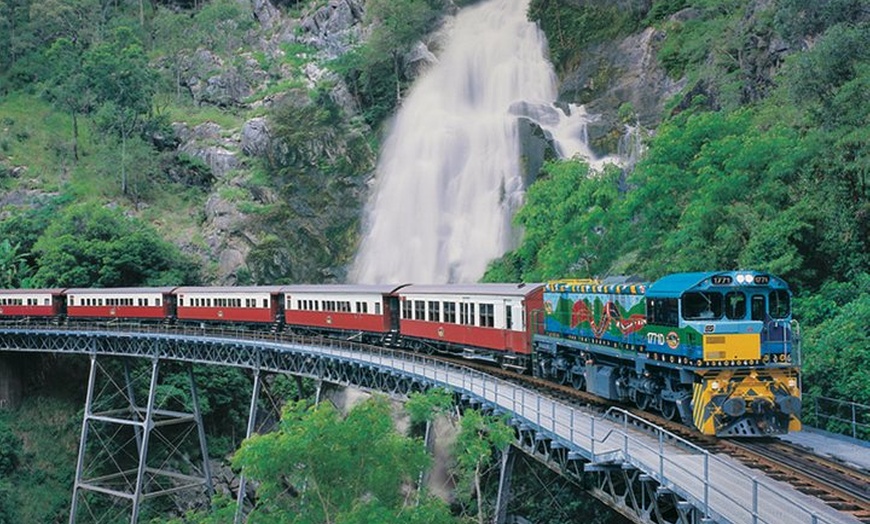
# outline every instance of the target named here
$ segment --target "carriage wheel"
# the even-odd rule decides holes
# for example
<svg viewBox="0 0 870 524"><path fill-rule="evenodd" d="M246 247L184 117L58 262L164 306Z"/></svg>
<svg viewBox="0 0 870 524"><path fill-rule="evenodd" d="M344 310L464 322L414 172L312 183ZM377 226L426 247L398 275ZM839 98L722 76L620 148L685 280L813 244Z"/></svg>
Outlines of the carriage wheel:
<svg viewBox="0 0 870 524"><path fill-rule="evenodd" d="M571 384L574 389L582 391L586 389L586 381L584 373L571 373Z"/></svg>
<svg viewBox="0 0 870 524"><path fill-rule="evenodd" d="M646 411L650 405L651 401L651 396L647 394L639 391L635 393L635 403L638 409Z"/></svg>
<svg viewBox="0 0 870 524"><path fill-rule="evenodd" d="M677 411L676 403L671 401L663 401L661 411L664 418L671 421L675 419Z"/></svg>

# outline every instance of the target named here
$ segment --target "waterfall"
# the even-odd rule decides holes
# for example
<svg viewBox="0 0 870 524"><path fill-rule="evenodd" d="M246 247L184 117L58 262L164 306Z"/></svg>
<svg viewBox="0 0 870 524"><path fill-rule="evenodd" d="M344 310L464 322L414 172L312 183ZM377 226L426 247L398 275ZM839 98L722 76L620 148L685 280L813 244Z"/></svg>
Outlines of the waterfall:
<svg viewBox="0 0 870 524"><path fill-rule="evenodd" d="M570 115L552 105L556 97L556 76L546 57L546 39L537 26L526 19L529 0L488 0L460 10L447 28L446 41L436 63L418 79L398 111L379 157L372 197L367 208L362 242L349 279L359 283L446 283L478 281L490 261L512 248L516 240L510 220L521 203L524 191L519 139L518 116L529 117L554 137L561 156L588 155L584 140L586 115L581 108L569 107Z"/></svg>

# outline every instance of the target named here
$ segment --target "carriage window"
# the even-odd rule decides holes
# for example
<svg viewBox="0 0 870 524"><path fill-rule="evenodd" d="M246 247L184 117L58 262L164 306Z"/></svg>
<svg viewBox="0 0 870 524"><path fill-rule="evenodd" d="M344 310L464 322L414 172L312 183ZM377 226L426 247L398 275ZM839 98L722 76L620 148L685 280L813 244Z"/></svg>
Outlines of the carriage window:
<svg viewBox="0 0 870 524"><path fill-rule="evenodd" d="M48 305L50 304L50 300L47 298L45 299L44 300L44 305Z"/></svg>
<svg viewBox="0 0 870 524"><path fill-rule="evenodd" d="M494 327L494 305L490 304L481 304L479 308L479 325L483 327Z"/></svg>
<svg viewBox="0 0 870 524"><path fill-rule="evenodd" d="M161 300L160 298L156 298L155 301L155 306L161 306ZM147 301L146 302L147 304Z"/></svg>
<svg viewBox="0 0 870 524"><path fill-rule="evenodd" d="M440 320L440 302L436 301L428 301L428 321L439 322Z"/></svg>
<svg viewBox="0 0 870 524"><path fill-rule="evenodd" d="M722 295L717 292L692 292L683 294L682 301L682 314L684 319L689 320L711 320L721 318L723 313Z"/></svg>
<svg viewBox="0 0 870 524"><path fill-rule="evenodd" d="M790 313L790 298L788 292L784 290L774 290L769 297L770 304L769 302L770 315L774 318L780 319L788 317Z"/></svg>
<svg viewBox="0 0 870 524"><path fill-rule="evenodd" d="M414 320L425 320L425 301L419 300L414 302Z"/></svg>
<svg viewBox="0 0 870 524"><path fill-rule="evenodd" d="M456 323L456 304L453 302L443 302L444 316L444 323Z"/></svg>
<svg viewBox="0 0 870 524"><path fill-rule="evenodd" d="M411 309L412 305L410 300L404 300L402 303L402 318L406 319L410 319L411 317Z"/></svg>
<svg viewBox="0 0 870 524"><path fill-rule="evenodd" d="M512 308L510 305L506 305L505 309L506 323L506 329L513 329Z"/></svg>
<svg viewBox="0 0 870 524"><path fill-rule="evenodd" d="M678 300L675 298L659 298L657 299L651 298L647 300L647 316L649 324L665 326L678 326Z"/></svg>
<svg viewBox="0 0 870 524"><path fill-rule="evenodd" d="M375 305L375 313L376 315L380 315L381 313L381 304L378 302L376 302Z"/></svg>
<svg viewBox="0 0 870 524"><path fill-rule="evenodd" d="M754 320L763 321L765 318L766 309L765 298L763 295L753 295L751 301L751 319Z"/></svg>
<svg viewBox="0 0 870 524"><path fill-rule="evenodd" d="M460 311L460 319L459 323L465 325L469 324L469 305L464 303L460 303L459 307Z"/></svg>

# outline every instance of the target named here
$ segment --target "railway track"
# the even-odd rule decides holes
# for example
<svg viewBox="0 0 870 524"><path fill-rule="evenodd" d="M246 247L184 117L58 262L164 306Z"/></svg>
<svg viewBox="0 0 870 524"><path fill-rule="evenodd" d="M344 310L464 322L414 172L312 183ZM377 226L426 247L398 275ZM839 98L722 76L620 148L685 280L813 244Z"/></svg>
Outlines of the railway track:
<svg viewBox="0 0 870 524"><path fill-rule="evenodd" d="M726 455L748 467L764 473L767 477L786 483L798 491L822 501L838 511L851 515L864 524L870 524L870 473L816 453L812 450L773 437L758 439L723 439L702 435L689 427L648 412L616 404L568 386L558 385L533 377L459 359L447 359L454 363L474 368L491 375L532 388L549 396L577 406L582 406L603 413L608 408L615 406L625 409L655 425L662 427L673 433L714 454Z"/></svg>

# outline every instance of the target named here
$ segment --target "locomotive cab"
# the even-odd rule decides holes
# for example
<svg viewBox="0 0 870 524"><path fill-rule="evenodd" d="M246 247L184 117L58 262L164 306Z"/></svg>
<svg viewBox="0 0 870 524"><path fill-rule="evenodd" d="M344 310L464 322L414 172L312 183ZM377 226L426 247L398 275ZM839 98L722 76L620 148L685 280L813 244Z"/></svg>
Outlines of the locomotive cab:
<svg viewBox="0 0 870 524"><path fill-rule="evenodd" d="M719 273L670 275L653 284L647 292L648 328L648 349L696 368L692 396L692 416L695 424L702 432L722 436L748 436L785 433L800 428L799 416L801 408L797 365L799 360L797 344L793 339L790 291L782 280L763 273L740 271Z"/></svg>

